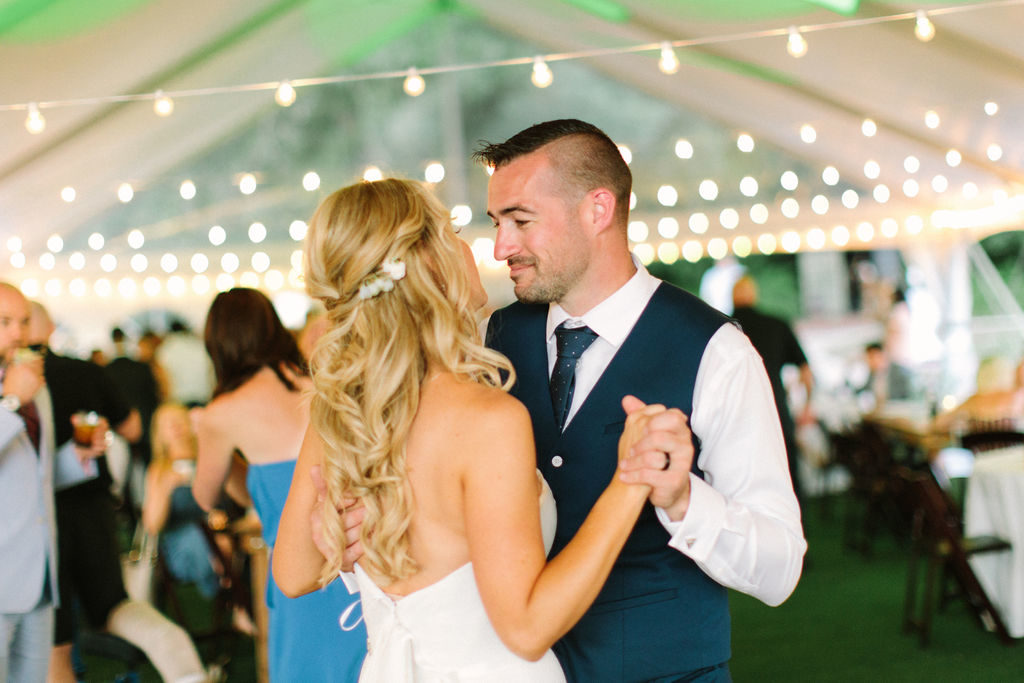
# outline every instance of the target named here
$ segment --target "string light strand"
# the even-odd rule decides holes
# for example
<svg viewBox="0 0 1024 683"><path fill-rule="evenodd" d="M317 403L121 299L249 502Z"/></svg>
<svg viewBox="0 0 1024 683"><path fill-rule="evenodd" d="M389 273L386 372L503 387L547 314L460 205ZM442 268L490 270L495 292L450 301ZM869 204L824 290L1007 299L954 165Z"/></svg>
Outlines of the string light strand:
<svg viewBox="0 0 1024 683"><path fill-rule="evenodd" d="M912 21L916 24L919 16L916 10L888 15L841 20L834 22L792 26L678 40L650 42L631 46L604 48L480 62L419 68L418 75L423 76L496 68L532 65L539 56L545 63L649 52L656 52L660 55L666 46L673 48L690 48L776 37L788 38L793 29L803 34L896 22ZM256 83L105 96L0 104L0 111L29 111L33 105L37 110L146 101L152 101L160 95L175 100L186 98L265 91L277 91L283 81L275 80ZM408 69L362 74L349 74L288 80L293 89L323 85L406 78L409 74ZM927 9L927 16L931 18L960 13L1024 4L1024 0L992 0L982 3L932 8Z"/></svg>

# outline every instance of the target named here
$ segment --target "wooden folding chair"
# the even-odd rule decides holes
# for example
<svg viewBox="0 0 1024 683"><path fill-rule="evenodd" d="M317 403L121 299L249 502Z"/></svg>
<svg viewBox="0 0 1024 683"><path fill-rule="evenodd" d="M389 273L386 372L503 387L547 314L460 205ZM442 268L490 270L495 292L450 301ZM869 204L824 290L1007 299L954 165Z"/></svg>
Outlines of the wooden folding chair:
<svg viewBox="0 0 1024 683"><path fill-rule="evenodd" d="M851 476L851 484L848 492L843 530L844 546L858 551L868 557L871 553L873 540L882 524L888 525L897 537L905 533L897 498L892 489L892 472L895 465L890 446L875 428L862 424L855 430L846 434L832 435L832 447L835 460L847 469Z"/></svg>
<svg viewBox="0 0 1024 683"><path fill-rule="evenodd" d="M235 606L248 610L251 600L245 554L239 549L232 553L227 552L217 543L216 534L224 529L213 530L205 521L195 521L196 525L204 537L208 551L220 566L221 586L213 600L209 626L201 627L188 617L175 588L178 580L174 578L162 555L158 555L157 580L162 589L159 593L164 608L174 620L185 628L195 642L212 641L215 651L222 654L233 651L233 641L242 634L235 630L233 621Z"/></svg>
<svg viewBox="0 0 1024 683"><path fill-rule="evenodd" d="M963 597L971 611L983 628L996 633L1002 642L1009 644L1013 642L999 613L980 584L968 560L971 555L1010 550L1011 544L1004 539L992 536L964 537L959 517L955 512L949 499L928 471L915 471L902 467L897 470L897 475L904 483L915 509L912 528L912 542L904 607L903 632L918 632L922 648L927 646L930 639L933 607L937 601L941 609L951 597ZM920 614L917 609L918 587L918 565L922 557L928 558ZM959 589L959 593L949 593L945 588L947 572ZM940 586L936 595L936 580Z"/></svg>

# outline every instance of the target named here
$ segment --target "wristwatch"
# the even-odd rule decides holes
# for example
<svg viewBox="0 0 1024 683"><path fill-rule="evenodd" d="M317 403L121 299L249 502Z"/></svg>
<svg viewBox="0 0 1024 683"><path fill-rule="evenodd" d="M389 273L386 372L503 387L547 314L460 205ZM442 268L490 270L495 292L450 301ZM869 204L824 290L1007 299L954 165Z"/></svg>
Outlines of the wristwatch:
<svg viewBox="0 0 1024 683"><path fill-rule="evenodd" d="M17 412L21 406L21 402L18 396L12 394L10 395L4 395L0 400L0 407L11 412Z"/></svg>

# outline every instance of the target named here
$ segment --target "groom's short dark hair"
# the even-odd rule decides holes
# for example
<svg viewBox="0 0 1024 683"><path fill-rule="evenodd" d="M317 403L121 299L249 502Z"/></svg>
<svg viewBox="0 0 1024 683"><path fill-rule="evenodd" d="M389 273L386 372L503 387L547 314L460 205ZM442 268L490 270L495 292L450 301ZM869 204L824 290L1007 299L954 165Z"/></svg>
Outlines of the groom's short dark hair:
<svg viewBox="0 0 1024 683"><path fill-rule="evenodd" d="M536 124L514 135L503 143L488 143L484 141L474 154L474 159L497 169L520 157L534 152L553 143L562 143L552 147L551 161L562 180L580 196L598 187L604 187L612 191L616 198L617 216L624 222L628 214L632 180L631 173L617 146L606 133L592 124L576 119L559 119Z"/></svg>

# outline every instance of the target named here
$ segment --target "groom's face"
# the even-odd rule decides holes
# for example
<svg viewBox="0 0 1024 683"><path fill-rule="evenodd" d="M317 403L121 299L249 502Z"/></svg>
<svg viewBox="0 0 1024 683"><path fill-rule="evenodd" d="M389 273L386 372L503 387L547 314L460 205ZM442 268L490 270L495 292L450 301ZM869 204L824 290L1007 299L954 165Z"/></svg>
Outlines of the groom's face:
<svg viewBox="0 0 1024 683"><path fill-rule="evenodd" d="M559 302L566 298L581 279L589 263L586 240L580 228L577 203L567 199L561 181L543 149L517 158L494 171L490 180L488 194L488 212L496 229L494 258L508 263L517 299L527 303Z"/></svg>

